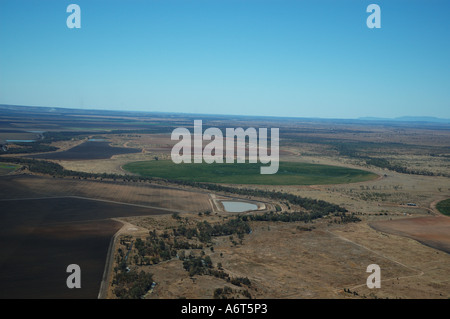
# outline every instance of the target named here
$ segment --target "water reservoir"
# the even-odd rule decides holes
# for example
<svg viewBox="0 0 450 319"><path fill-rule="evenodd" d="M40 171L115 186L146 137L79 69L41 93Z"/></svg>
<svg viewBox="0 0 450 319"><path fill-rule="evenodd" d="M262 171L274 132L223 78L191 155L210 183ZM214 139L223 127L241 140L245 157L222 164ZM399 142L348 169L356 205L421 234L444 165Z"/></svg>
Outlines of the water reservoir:
<svg viewBox="0 0 450 319"><path fill-rule="evenodd" d="M253 210L257 210L258 206L254 204L246 202L236 201L222 201L224 208L227 212L231 212L236 213L248 211Z"/></svg>

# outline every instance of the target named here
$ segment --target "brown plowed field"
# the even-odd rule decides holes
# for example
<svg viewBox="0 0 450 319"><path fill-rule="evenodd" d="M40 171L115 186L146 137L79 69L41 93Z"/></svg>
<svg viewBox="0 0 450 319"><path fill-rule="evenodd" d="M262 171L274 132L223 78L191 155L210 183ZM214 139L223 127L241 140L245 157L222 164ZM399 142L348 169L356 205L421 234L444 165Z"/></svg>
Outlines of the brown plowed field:
<svg viewBox="0 0 450 319"><path fill-rule="evenodd" d="M0 177L0 199L9 199L51 197L72 196L109 201L148 206L185 212L197 212L211 210L208 194L199 192L187 191L160 186L147 183L133 182L119 182L92 180L82 180L67 178L56 178L26 175L18 175L14 176L6 176Z"/></svg>
<svg viewBox="0 0 450 319"><path fill-rule="evenodd" d="M450 218L443 216L433 216L431 217L426 217L408 218L384 221L371 222L369 225L375 229L384 232L407 237L418 241L423 244L446 252L450 254Z"/></svg>
<svg viewBox="0 0 450 319"><path fill-rule="evenodd" d="M0 242L4 244L0 250L0 298L97 298L105 265L106 256L111 238L123 224L110 219L115 217L145 215L163 214L167 212L140 207L130 207L126 205L75 198L51 198L49 199L15 200L0 200ZM78 264L81 269L81 289L69 289L66 285L66 280L69 275L65 270L69 264Z"/></svg>

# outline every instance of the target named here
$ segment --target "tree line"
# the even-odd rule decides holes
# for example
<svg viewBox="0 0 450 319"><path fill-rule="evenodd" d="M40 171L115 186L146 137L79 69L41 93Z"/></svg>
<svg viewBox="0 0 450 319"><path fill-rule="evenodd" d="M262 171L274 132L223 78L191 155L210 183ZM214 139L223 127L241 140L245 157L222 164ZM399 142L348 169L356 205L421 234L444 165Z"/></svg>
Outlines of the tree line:
<svg viewBox="0 0 450 319"><path fill-rule="evenodd" d="M216 192L222 192L235 194L245 196L251 196L275 200L282 201L286 201L294 205L298 205L309 211L320 211L328 213L337 211L340 212L348 212L344 207L321 200L307 198L292 194L278 191L273 191L256 189L242 188L236 188L214 184L197 182L178 180L166 180L172 183L204 189Z"/></svg>
<svg viewBox="0 0 450 319"><path fill-rule="evenodd" d="M367 148L374 147L374 143L365 142L361 143L355 143L336 143L334 147L340 155L358 159L364 160L367 165L369 165L405 174L409 174L431 176L444 176L449 177L450 175L443 173L434 173L429 171L409 169L407 167L397 164L393 164L388 160L384 158L375 158L365 155L361 154L360 148ZM404 145L397 143L389 143L389 146L396 147L401 147ZM434 154L430 154L430 156L437 156Z"/></svg>
<svg viewBox="0 0 450 319"><path fill-rule="evenodd" d="M374 166L381 168L386 168L386 169L400 173L409 174L421 175L430 176L450 176L444 173L434 173L429 171L417 170L413 170L397 164L393 164L387 160L382 158L373 158L367 157L366 161L365 159L366 164Z"/></svg>
<svg viewBox="0 0 450 319"><path fill-rule="evenodd" d="M16 145L21 147L8 148L5 150L2 148L0 148L0 154L22 154L39 153L50 152L58 150L58 148L38 141L39 142L21 143L13 143Z"/></svg>

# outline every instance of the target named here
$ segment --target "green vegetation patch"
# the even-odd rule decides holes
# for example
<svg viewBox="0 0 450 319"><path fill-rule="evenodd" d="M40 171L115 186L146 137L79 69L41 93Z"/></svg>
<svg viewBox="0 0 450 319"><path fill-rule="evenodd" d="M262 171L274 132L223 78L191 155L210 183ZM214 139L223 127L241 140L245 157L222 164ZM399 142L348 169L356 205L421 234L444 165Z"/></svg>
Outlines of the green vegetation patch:
<svg viewBox="0 0 450 319"><path fill-rule="evenodd" d="M156 177L174 180L181 180L198 182L237 184L280 185L306 185L329 184L338 184L367 181L375 178L378 176L370 172L356 169L325 165L294 162L281 162L277 174L267 175L260 174L260 169L263 164L257 163L214 163L210 164L186 163L176 164L171 161L155 161L144 161L128 163L122 167L128 171L146 177Z"/></svg>
<svg viewBox="0 0 450 319"><path fill-rule="evenodd" d="M0 175L2 175L6 174L15 170L19 167L19 165L3 163L0 163Z"/></svg>
<svg viewBox="0 0 450 319"><path fill-rule="evenodd" d="M450 199L445 199L447 200L440 201L436 206L436 207L439 211L440 212L445 215L450 216Z"/></svg>

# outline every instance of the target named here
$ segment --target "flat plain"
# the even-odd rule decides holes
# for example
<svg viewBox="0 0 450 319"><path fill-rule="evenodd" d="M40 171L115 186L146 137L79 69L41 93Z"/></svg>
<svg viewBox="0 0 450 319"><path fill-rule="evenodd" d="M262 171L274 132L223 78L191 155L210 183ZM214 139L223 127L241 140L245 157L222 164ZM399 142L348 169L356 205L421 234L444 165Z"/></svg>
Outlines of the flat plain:
<svg viewBox="0 0 450 319"><path fill-rule="evenodd" d="M136 297L127 293L129 287L121 281L121 271L128 268L133 275L142 272L151 275L156 285L139 297L146 298L340 298L421 298L448 299L450 267L448 220L437 208L438 203L450 197L450 143L450 126L440 123L427 123L347 121L210 116L203 119L204 127L280 127L280 161L299 167L339 166L346 170L361 170L379 177L365 180L329 180L322 183L282 183L251 184L234 180L226 182L210 180L216 186L207 188L177 182L150 174L145 177L123 169L135 162L167 163L173 143L169 133L176 127L191 128L196 115L120 114L62 114L45 117L45 110L33 108L33 112L41 112L40 121L34 121L21 109L4 111L0 128L8 139L8 131L46 131L48 145L59 149L55 152L46 152L47 160L73 173L66 175L34 172L32 166L13 160L43 153L15 154L13 150L27 146L8 144L9 151L1 155L2 165L18 165L0 178L0 203L4 242L11 243L1 253L0 266L3 270L1 297L14 296L40 297L36 289L25 292L25 285L14 287L7 277L16 262L30 267L20 267L14 282L25 282L37 274L41 263L47 262L57 249L68 248L53 272L62 277L41 277L46 281L64 285L67 273L60 266L68 262L75 263L81 254L94 255L98 279L106 265L110 265L102 298ZM137 153L111 155L101 158L51 159L54 154L71 149L91 138L108 140L108 146L143 150ZM310 213L300 205L289 201L288 195L330 203L347 209L347 214L329 214L309 221L281 219L277 217ZM265 209L239 214L228 213L215 203L219 198L256 202ZM366 286L367 268L371 263L381 266L381 289L370 289ZM97 298L101 277L89 292L88 297ZM223 227L242 227L247 225L251 231L229 232ZM287 195L283 197L257 195L259 191ZM263 217L273 211L272 219L254 219L253 215ZM34 245L41 247L41 255L22 253L37 250ZM107 252L109 242L113 242L109 259ZM200 236L213 229L211 237Z"/></svg>

